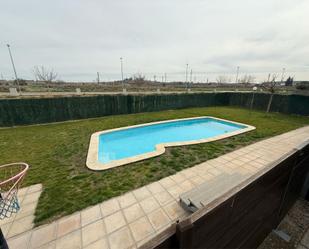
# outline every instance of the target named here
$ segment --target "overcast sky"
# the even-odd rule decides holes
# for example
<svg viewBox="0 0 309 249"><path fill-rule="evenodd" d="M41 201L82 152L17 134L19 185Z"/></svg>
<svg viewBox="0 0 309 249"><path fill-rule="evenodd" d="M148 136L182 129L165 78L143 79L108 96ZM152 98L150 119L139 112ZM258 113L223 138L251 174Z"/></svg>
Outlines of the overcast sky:
<svg viewBox="0 0 309 249"><path fill-rule="evenodd" d="M7 79L14 77L6 45L10 43L19 78L33 78L32 69L36 64L52 68L59 73L61 80L90 81L95 79L97 70L103 80L120 79L120 57L123 57L125 78L137 73L145 74L149 79L156 75L158 79L166 72L169 80L184 80L186 64L193 70L193 78L199 81L207 79L213 80L219 75L228 75L233 79L238 65L242 74L255 74L258 80L266 79L269 72L280 72L285 67L288 75L295 75L296 80L309 79L309 0L161 0L87 0L26 0L0 0L0 74Z"/></svg>

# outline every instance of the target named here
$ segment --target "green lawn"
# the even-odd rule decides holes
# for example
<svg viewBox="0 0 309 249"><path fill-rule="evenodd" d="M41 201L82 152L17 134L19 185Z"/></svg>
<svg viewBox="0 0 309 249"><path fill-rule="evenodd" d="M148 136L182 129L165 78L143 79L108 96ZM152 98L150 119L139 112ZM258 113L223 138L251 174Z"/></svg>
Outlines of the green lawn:
<svg viewBox="0 0 309 249"><path fill-rule="evenodd" d="M105 200L159 179L196 164L218 156L244 145L309 124L309 118L274 113L270 114L237 108L217 107L210 108L197 108L127 115L112 116L101 118L53 124L0 129L0 164L21 161L28 162L32 166L24 182L24 186L39 183L43 184L44 190L40 198L36 213L35 224L39 225ZM255 126L257 129L251 132L216 142L171 148L167 148L165 155L102 172L94 172L87 169L85 164L90 136L94 132L107 129L154 121L197 116L208 115L241 122Z"/></svg>

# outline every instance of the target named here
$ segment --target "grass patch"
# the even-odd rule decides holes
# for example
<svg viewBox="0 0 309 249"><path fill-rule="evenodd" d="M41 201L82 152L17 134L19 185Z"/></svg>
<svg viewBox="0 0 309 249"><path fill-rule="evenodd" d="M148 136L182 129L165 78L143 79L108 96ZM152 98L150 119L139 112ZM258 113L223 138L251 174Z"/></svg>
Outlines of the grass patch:
<svg viewBox="0 0 309 249"><path fill-rule="evenodd" d="M30 163L31 167L23 185L29 185L39 183L43 183L44 189L39 201L35 216L35 224L39 225L90 206L162 178L189 167L256 141L288 131L309 124L309 118L275 113L267 114L261 112L229 107L214 107L210 108L197 108L127 115L111 116L102 118L52 124L0 129L0 164L19 161ZM90 136L97 131L154 121L199 116L208 115L254 125L257 129L248 133L225 139L220 141L195 145L167 148L166 153L158 157L101 172L94 172L87 169L85 165Z"/></svg>

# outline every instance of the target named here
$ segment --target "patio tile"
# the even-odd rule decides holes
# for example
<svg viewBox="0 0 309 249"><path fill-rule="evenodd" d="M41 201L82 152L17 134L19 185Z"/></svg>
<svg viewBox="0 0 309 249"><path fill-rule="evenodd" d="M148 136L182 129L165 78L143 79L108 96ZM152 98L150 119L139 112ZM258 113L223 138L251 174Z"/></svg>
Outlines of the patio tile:
<svg viewBox="0 0 309 249"><path fill-rule="evenodd" d="M126 224L125 220L121 211L119 211L103 219L105 224L107 233L111 233L120 228Z"/></svg>
<svg viewBox="0 0 309 249"><path fill-rule="evenodd" d="M134 242L129 229L128 227L125 227L115 232L108 236L109 246L110 244L110 249L125 249L130 247L134 245Z"/></svg>
<svg viewBox="0 0 309 249"><path fill-rule="evenodd" d="M248 164L243 164L245 165L240 166L248 170L252 173L256 173L258 170L258 169Z"/></svg>
<svg viewBox="0 0 309 249"><path fill-rule="evenodd" d="M186 180L186 179L181 173L177 173L169 177L171 178L171 179L175 181L175 182L179 184L180 183Z"/></svg>
<svg viewBox="0 0 309 249"><path fill-rule="evenodd" d="M79 212L77 213L63 218L58 221L57 236L58 238L67 234L81 227L81 215Z"/></svg>
<svg viewBox="0 0 309 249"><path fill-rule="evenodd" d="M18 220L15 220L10 229L8 235L8 237L11 237L24 232L32 229L33 225L34 216L32 215L28 216L27 216Z"/></svg>
<svg viewBox="0 0 309 249"><path fill-rule="evenodd" d="M213 175L216 176L220 175L222 172L216 168L212 167L213 168L208 169L208 172Z"/></svg>
<svg viewBox="0 0 309 249"><path fill-rule="evenodd" d="M247 153L245 152L240 149L237 150L233 152L233 153L239 156L241 156Z"/></svg>
<svg viewBox="0 0 309 249"><path fill-rule="evenodd" d="M207 167L196 167L198 168L193 167L193 169L196 173L199 177L200 176L205 173L207 172Z"/></svg>
<svg viewBox="0 0 309 249"><path fill-rule="evenodd" d="M215 178L215 176L207 172L208 173L206 173L202 175L200 176L207 181L208 181Z"/></svg>
<svg viewBox="0 0 309 249"><path fill-rule="evenodd" d="M108 200L101 203L100 207L101 207L102 216L105 217L111 214L116 212L116 211L120 210L120 206L117 199L115 198Z"/></svg>
<svg viewBox="0 0 309 249"><path fill-rule="evenodd" d="M134 222L129 225L133 236L135 240L135 241L139 241L145 238L151 234L154 233L154 229L152 227L150 223L146 217L143 217L138 220Z"/></svg>
<svg viewBox="0 0 309 249"><path fill-rule="evenodd" d="M153 182L155 183L152 183L148 185L147 186L147 187L150 191L153 195L154 194L164 191L164 188L157 182Z"/></svg>
<svg viewBox="0 0 309 249"><path fill-rule="evenodd" d="M240 160L236 159L235 159L230 162L236 165L239 166L240 166L244 164L244 162Z"/></svg>
<svg viewBox="0 0 309 249"><path fill-rule="evenodd" d="M185 191L183 192L189 191L195 187L195 186L191 181L187 180L178 185Z"/></svg>
<svg viewBox="0 0 309 249"><path fill-rule="evenodd" d="M132 193L130 192L128 193L126 193L126 194L119 197L118 200L121 208L124 208L129 206L135 203L136 203L136 199Z"/></svg>
<svg viewBox="0 0 309 249"><path fill-rule="evenodd" d="M257 169L260 169L265 168L266 165L261 164L255 161L251 161L250 163L249 161L247 165L249 165Z"/></svg>
<svg viewBox="0 0 309 249"><path fill-rule="evenodd" d="M267 165L270 163L265 160L261 158L258 158L254 160L256 162L266 166Z"/></svg>
<svg viewBox="0 0 309 249"><path fill-rule="evenodd" d="M236 172L235 171L235 170L230 168L230 167L225 166L219 169L221 170L221 171L230 175Z"/></svg>
<svg viewBox="0 0 309 249"><path fill-rule="evenodd" d="M177 183L174 181L169 177L166 177L162 179L158 182L163 186L163 187L167 189L175 185Z"/></svg>
<svg viewBox="0 0 309 249"><path fill-rule="evenodd" d="M56 241L56 249L80 249L82 248L81 243L81 230L77 230L62 237Z"/></svg>
<svg viewBox="0 0 309 249"><path fill-rule="evenodd" d="M30 241L30 245L32 248L36 248L48 243L55 239L56 235L55 233L56 231L56 222L53 222L53 223L40 227L32 232L31 240Z"/></svg>
<svg viewBox="0 0 309 249"><path fill-rule="evenodd" d="M249 162L253 159L251 159L245 156L240 157L238 160L240 160L244 162L245 163Z"/></svg>
<svg viewBox="0 0 309 249"><path fill-rule="evenodd" d="M83 248L86 249L109 249L108 243L106 238L101 238L103 239L100 239L93 243Z"/></svg>
<svg viewBox="0 0 309 249"><path fill-rule="evenodd" d="M253 173L249 170L243 167L239 167L237 170L237 172L241 174L242 175L246 175L251 174Z"/></svg>
<svg viewBox="0 0 309 249"><path fill-rule="evenodd" d="M151 194L149 190L145 187L144 187L137 189L133 191L133 193L138 201L140 201L150 196Z"/></svg>
<svg viewBox="0 0 309 249"><path fill-rule="evenodd" d="M102 217L101 214L100 205L96 205L86 209L81 212L81 221L82 226L84 226L97 220L101 218Z"/></svg>
<svg viewBox="0 0 309 249"><path fill-rule="evenodd" d="M227 163L232 160L237 156L235 155L234 157L233 155L229 153L230 154L226 154L222 156Z"/></svg>
<svg viewBox="0 0 309 249"><path fill-rule="evenodd" d="M144 213L139 204L137 203L123 210L125 216L128 223L129 223L143 216L144 214Z"/></svg>
<svg viewBox="0 0 309 249"><path fill-rule="evenodd" d="M160 207L158 203L154 197L150 197L140 202L140 204L145 213L149 213Z"/></svg>
<svg viewBox="0 0 309 249"><path fill-rule="evenodd" d="M164 207L165 212L166 212L170 219L174 221L177 220L184 215L188 213L181 207L179 203L175 201L169 204Z"/></svg>
<svg viewBox="0 0 309 249"><path fill-rule="evenodd" d="M16 219L19 219L29 215L31 215L35 213L36 205L37 207L37 202L32 202L32 203L25 205L21 205L21 207L19 211L16 215Z"/></svg>
<svg viewBox="0 0 309 249"><path fill-rule="evenodd" d="M14 220L16 216L16 214L12 214L11 217L3 219L4 220L0 220L0 224L1 228L4 224L12 223Z"/></svg>
<svg viewBox="0 0 309 249"><path fill-rule="evenodd" d="M56 241L53 241L40 247L37 249L55 249L56 247Z"/></svg>
<svg viewBox="0 0 309 249"><path fill-rule="evenodd" d="M42 184L34 184L36 185L31 185L28 190L27 194L34 193L35 192L42 191Z"/></svg>
<svg viewBox="0 0 309 249"><path fill-rule="evenodd" d="M212 166L211 168L214 168L222 166L222 162L220 162L215 159L212 159L206 162Z"/></svg>
<svg viewBox="0 0 309 249"><path fill-rule="evenodd" d="M167 216L163 210L161 208L157 210L149 214L148 213L148 217L152 225L156 231L157 231L169 224L170 220L168 216Z"/></svg>
<svg viewBox="0 0 309 249"><path fill-rule="evenodd" d="M32 233L29 232L22 234L13 238L7 240L8 245L10 249L20 249L27 248L27 246L28 246L31 234Z"/></svg>
<svg viewBox="0 0 309 249"><path fill-rule="evenodd" d="M182 188L181 188L177 185L174 186L168 189L168 192L175 198L173 199L178 199L180 194L184 192Z"/></svg>
<svg viewBox="0 0 309 249"><path fill-rule="evenodd" d="M151 235L147 237L142 240L137 242L136 245L137 247L135 248L148 248L146 247L145 247L145 243L149 242L154 236L155 235Z"/></svg>
<svg viewBox="0 0 309 249"><path fill-rule="evenodd" d="M31 186L27 187L24 187L18 190L18 194L23 195L25 195L28 191L30 187Z"/></svg>
<svg viewBox="0 0 309 249"><path fill-rule="evenodd" d="M222 165L226 164L227 162L227 160L223 157L219 156L221 157L218 157L214 159L212 159Z"/></svg>
<svg viewBox="0 0 309 249"><path fill-rule="evenodd" d="M27 193L24 198L22 202L22 205L26 205L31 203L33 202L37 202L41 194L40 190L39 192L35 192L30 194Z"/></svg>
<svg viewBox="0 0 309 249"><path fill-rule="evenodd" d="M251 160L254 160L258 158L260 156L258 155L254 152L253 153L244 155L244 156L242 157L247 158Z"/></svg>
<svg viewBox="0 0 309 249"><path fill-rule="evenodd" d="M82 243L83 247L88 245L103 237L106 234L103 222L102 220L99 220L86 226L82 228Z"/></svg>
<svg viewBox="0 0 309 249"><path fill-rule="evenodd" d="M224 155L224 159L227 161L233 160L234 159L240 155L235 154L234 152L230 152L230 153Z"/></svg>
<svg viewBox="0 0 309 249"><path fill-rule="evenodd" d="M22 203L26 195L24 194L25 195L21 195L18 191L17 196L18 200L20 204Z"/></svg>
<svg viewBox="0 0 309 249"><path fill-rule="evenodd" d="M190 178L196 176L196 173L190 168L188 169L182 170L181 172L186 178Z"/></svg>
<svg viewBox="0 0 309 249"><path fill-rule="evenodd" d="M11 226L12 223L8 223L0 226L3 234L6 238L7 236L7 235Z"/></svg>
<svg viewBox="0 0 309 249"><path fill-rule="evenodd" d="M234 164L231 162L230 162L225 166L233 170L237 169L237 168L241 166Z"/></svg>
<svg viewBox="0 0 309 249"><path fill-rule="evenodd" d="M166 204L170 202L174 199L173 196L171 196L167 191L163 191L161 192L154 195L154 196L161 206Z"/></svg>
<svg viewBox="0 0 309 249"><path fill-rule="evenodd" d="M204 182L206 181L201 177L200 176L196 176L190 179L191 181L192 182L197 185L199 185L203 183Z"/></svg>

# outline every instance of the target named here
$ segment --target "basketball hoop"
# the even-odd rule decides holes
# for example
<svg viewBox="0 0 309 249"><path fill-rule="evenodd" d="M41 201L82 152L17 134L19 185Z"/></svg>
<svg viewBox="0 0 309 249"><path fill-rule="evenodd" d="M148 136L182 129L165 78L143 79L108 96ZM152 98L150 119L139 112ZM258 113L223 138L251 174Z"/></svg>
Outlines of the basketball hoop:
<svg viewBox="0 0 309 249"><path fill-rule="evenodd" d="M9 218L13 213L17 213L20 208L17 195L20 185L29 167L29 165L25 163L10 163L12 164L7 164L0 166L0 219Z"/></svg>
<svg viewBox="0 0 309 249"><path fill-rule="evenodd" d="M12 214L18 212L20 208L17 195L20 185L26 173L29 168L29 165L21 162L22 163L14 163L2 165L0 167L0 220L11 217ZM8 249L8 246L2 231L0 227L0 249Z"/></svg>

